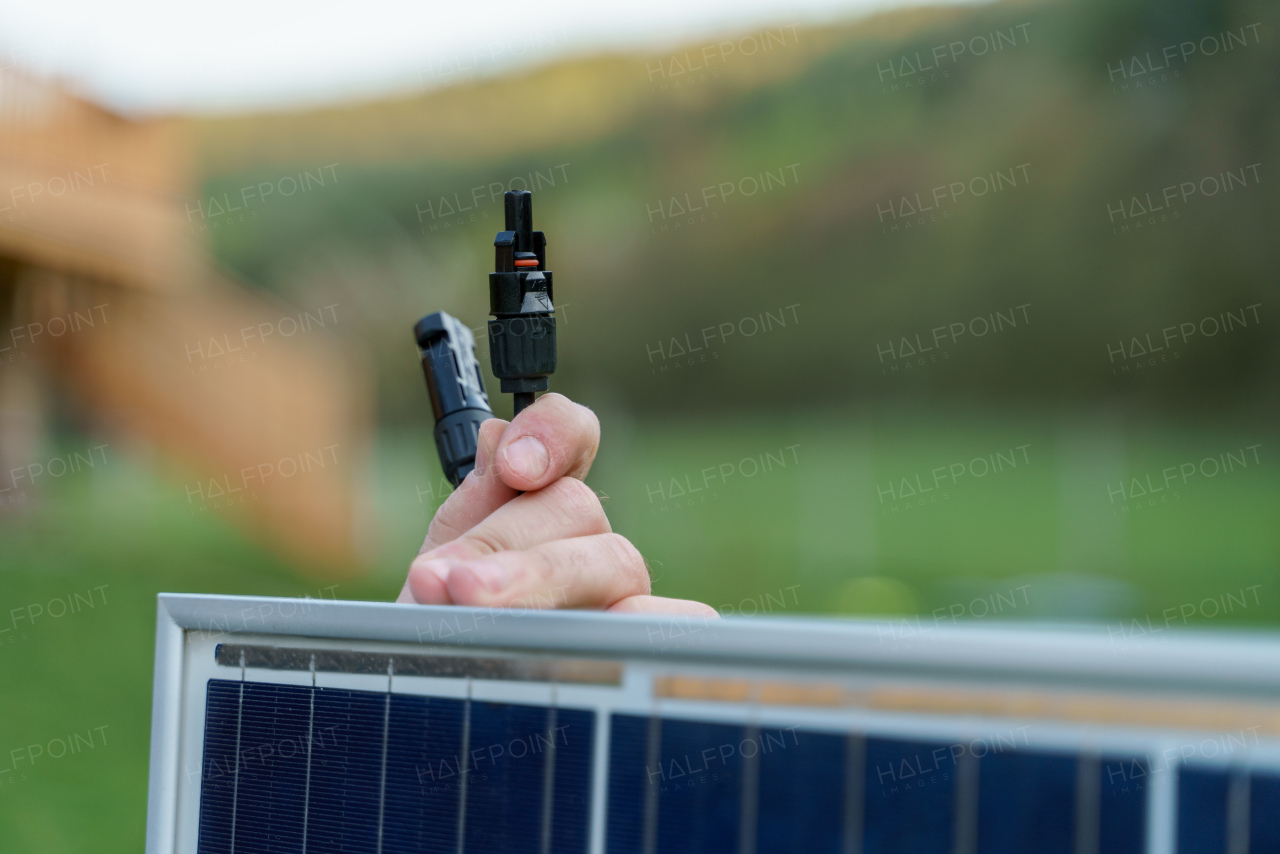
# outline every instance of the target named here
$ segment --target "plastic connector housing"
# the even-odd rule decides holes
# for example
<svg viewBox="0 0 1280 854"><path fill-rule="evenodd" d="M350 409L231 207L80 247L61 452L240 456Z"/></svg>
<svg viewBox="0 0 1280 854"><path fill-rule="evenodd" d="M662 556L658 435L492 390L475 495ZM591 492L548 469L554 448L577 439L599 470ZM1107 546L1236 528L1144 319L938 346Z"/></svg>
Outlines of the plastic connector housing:
<svg viewBox="0 0 1280 854"><path fill-rule="evenodd" d="M415 325L414 334L421 353L421 360L435 420L434 436L442 468L447 479L456 487L474 468L479 428L483 421L493 417L480 369L474 353L475 341L470 329L446 312L437 312L423 318Z"/></svg>
<svg viewBox="0 0 1280 854"><path fill-rule="evenodd" d="M495 236L495 271L488 277L492 318L488 324L491 364L494 375L500 380L501 392L517 394L517 412L521 407L521 395L527 405L533 393L549 389L549 376L555 371L557 359L553 275L546 267L546 239L542 232L532 230L531 195L528 191L509 191L504 196L506 229Z"/></svg>

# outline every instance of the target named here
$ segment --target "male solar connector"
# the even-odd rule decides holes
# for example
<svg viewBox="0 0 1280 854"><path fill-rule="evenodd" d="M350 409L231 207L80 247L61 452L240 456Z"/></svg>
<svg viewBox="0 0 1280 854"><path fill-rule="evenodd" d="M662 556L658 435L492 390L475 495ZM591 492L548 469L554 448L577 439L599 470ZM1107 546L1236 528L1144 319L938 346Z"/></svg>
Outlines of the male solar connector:
<svg viewBox="0 0 1280 854"><path fill-rule="evenodd" d="M518 414L534 401L535 393L549 389L549 375L555 371L557 358L552 275L546 267L546 241L543 232L532 230L531 193L527 191L505 192L505 229L495 236L495 271L490 274L491 319L488 324L492 371L501 382L501 392L514 394L514 413Z"/></svg>
<svg viewBox="0 0 1280 854"><path fill-rule="evenodd" d="M474 468L479 429L482 422L493 417L474 350L475 344L471 331L453 316L443 312L437 312L420 319L413 332L421 352L422 363L435 420L434 436L444 475L456 488Z"/></svg>

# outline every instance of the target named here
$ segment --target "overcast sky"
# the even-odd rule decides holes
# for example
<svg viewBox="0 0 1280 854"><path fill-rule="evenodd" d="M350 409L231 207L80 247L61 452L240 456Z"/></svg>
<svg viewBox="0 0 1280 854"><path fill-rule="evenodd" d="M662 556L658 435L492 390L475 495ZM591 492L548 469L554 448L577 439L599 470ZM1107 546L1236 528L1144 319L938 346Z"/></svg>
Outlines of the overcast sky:
<svg viewBox="0 0 1280 854"><path fill-rule="evenodd" d="M640 3L611 0L481 0L398 2L394 0L222 0L206 3L160 0L32 0L0 4L0 65L13 65L68 79L76 90L126 112L213 112L298 106L445 84L461 75L480 76L515 66L543 63L557 56L624 47L661 47L719 35L787 24L828 21L920 2L916 0L648 0Z"/></svg>

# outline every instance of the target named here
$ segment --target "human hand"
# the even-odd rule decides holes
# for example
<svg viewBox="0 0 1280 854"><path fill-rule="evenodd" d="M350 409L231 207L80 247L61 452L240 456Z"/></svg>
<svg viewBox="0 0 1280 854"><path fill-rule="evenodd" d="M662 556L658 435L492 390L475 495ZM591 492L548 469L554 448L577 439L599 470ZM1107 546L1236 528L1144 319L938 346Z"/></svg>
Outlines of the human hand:
<svg viewBox="0 0 1280 854"><path fill-rule="evenodd" d="M493 607L589 608L636 613L674 613L715 617L716 611L703 603L650 596L650 579L644 559L628 539L614 533L596 494L583 482L596 455L601 431L595 413L557 393L545 394L509 422L493 418L480 427L475 468L436 512L419 555L412 563L398 601L404 603Z"/></svg>

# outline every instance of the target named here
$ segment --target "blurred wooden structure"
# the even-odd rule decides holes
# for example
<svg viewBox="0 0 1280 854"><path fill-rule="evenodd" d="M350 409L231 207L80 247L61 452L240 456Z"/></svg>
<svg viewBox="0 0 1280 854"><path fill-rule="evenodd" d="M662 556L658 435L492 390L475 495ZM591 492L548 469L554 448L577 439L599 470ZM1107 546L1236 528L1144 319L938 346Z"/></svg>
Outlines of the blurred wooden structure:
<svg viewBox="0 0 1280 854"><path fill-rule="evenodd" d="M132 121L10 69L0 72L0 473L30 464L39 452L51 388L71 399L86 421L110 435L140 439L177 463L191 513L224 513L310 574L348 574L365 563L357 546L366 504L364 478L371 434L372 408L362 358L327 328L340 319L336 307L317 318L240 287L211 267L203 239L198 188L191 186L185 125L175 120ZM30 484L7 484L11 500Z"/></svg>

